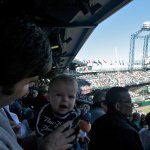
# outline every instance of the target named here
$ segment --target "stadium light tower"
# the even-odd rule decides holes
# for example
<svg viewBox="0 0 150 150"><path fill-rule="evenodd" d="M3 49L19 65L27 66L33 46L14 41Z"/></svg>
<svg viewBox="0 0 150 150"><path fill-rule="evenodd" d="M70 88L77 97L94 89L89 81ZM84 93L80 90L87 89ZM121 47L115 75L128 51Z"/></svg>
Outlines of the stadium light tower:
<svg viewBox="0 0 150 150"><path fill-rule="evenodd" d="M132 71L133 71L134 64L134 60L135 46L135 40L138 39L144 39L143 51L142 58L142 69L146 69L147 64L150 64L147 62L150 62L150 57L148 57L148 43L150 36L150 21L145 21L147 22L144 22L140 30L136 32L131 35L130 44L129 60L129 70ZM143 32L148 32L148 34L143 35L139 35Z"/></svg>

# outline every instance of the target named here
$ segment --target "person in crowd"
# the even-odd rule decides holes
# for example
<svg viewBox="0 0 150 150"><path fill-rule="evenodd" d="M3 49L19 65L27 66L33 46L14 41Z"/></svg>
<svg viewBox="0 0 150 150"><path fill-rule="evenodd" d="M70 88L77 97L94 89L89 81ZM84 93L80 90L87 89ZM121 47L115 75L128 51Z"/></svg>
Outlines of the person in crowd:
<svg viewBox="0 0 150 150"><path fill-rule="evenodd" d="M91 116L90 109L93 103L92 98L92 90L91 83L86 80L82 79L78 79L77 81L79 86L78 87L77 97L76 101L76 105L79 110L81 113L81 117L88 122L89 127L91 128L91 124L90 119L91 121ZM82 132L80 133L82 138L81 138L79 142L82 143L82 147L84 147L84 149L88 149L88 145L90 138L89 140L88 132Z"/></svg>
<svg viewBox="0 0 150 150"><path fill-rule="evenodd" d="M16 100L9 105L9 112L16 114L20 122L21 121L22 123L23 120L27 120L27 121L33 118L34 116L34 112L32 108L33 107L25 106L20 99L18 100L19 99ZM29 103L32 103L32 99L28 99L29 102L27 103L31 102Z"/></svg>
<svg viewBox="0 0 150 150"><path fill-rule="evenodd" d="M86 130L88 127L88 122L82 118L79 111L78 112L75 106L77 90L78 90L78 86L77 82L75 78L67 75L60 75L51 79L49 86L48 95L49 98L48 99L50 103L43 106L39 113L38 118L37 116L36 129L37 135L42 136L44 136L50 133L56 128L57 128L63 123L69 120L72 120L73 122L72 126L75 128L76 128L76 134L80 140L80 133L79 135L80 130ZM79 143L76 140L72 142L73 144L72 150L75 149L80 149L81 147ZM82 127L85 125L87 127Z"/></svg>
<svg viewBox="0 0 150 150"><path fill-rule="evenodd" d="M144 148L144 150L150 150L150 112L148 113L147 114L145 118L145 122L147 125L147 127L142 128L139 132L140 137L142 141Z"/></svg>
<svg viewBox="0 0 150 150"><path fill-rule="evenodd" d="M68 120L72 120L76 118L78 114L76 112L74 109L76 97L77 90L78 86L76 81L73 77L66 75L60 75L55 77L50 81L48 93L48 99L49 103L43 106L40 111L37 118L36 127L37 134L43 136L49 133L50 133L56 128Z"/></svg>
<svg viewBox="0 0 150 150"><path fill-rule="evenodd" d="M76 99L76 106L79 111L80 111L81 117L82 115L85 119L86 117L86 121L87 119L90 123L91 118L90 107L91 109L92 101L91 104L88 100L87 102L85 98L83 102L80 98L80 100L78 99Z"/></svg>
<svg viewBox="0 0 150 150"><path fill-rule="evenodd" d="M77 109L80 111L80 117L83 118L84 121L85 119L88 124L88 128L89 126L91 130L91 124L90 119L91 121L91 115L90 110L91 106L93 103L92 104L92 99L90 99L90 95L86 95L82 96L81 95L77 95L76 104ZM88 134L88 132L87 131L83 132L85 131L80 131L80 135L81 139L80 137L79 141L81 144L83 148L83 149L87 150L88 148L88 144L90 140Z"/></svg>
<svg viewBox="0 0 150 150"><path fill-rule="evenodd" d="M52 57L49 40L43 31L38 27L36 25L18 18L2 18L0 24L0 47L1 51L0 58L0 66L1 70L0 81L0 150L22 150L23 148L18 144L16 136L10 124L3 107L10 104L16 99L20 98L28 92L29 85L31 84L44 74L50 71L52 63ZM32 149L45 150L63 150L71 147L72 145L69 143L76 137L72 134L74 131L74 129L68 129L67 131L63 131L72 123L68 122L61 126L56 130L54 130L51 134L41 138L35 143L36 139L35 136L31 137L23 141L23 147L28 150Z"/></svg>
<svg viewBox="0 0 150 150"><path fill-rule="evenodd" d="M92 123L97 119L102 116L107 112L107 106L105 102L105 92L100 90L98 90L94 95L93 100L93 104L90 111L91 115L91 123Z"/></svg>
<svg viewBox="0 0 150 150"><path fill-rule="evenodd" d="M36 89L32 89L32 87L29 88L29 92L25 97L24 95L21 99L17 100L17 101L21 103L22 107L28 107L34 109L34 104L36 103L35 100L37 97L39 93ZM15 107L14 105L13 107ZM11 107L12 109L12 106Z"/></svg>
<svg viewBox="0 0 150 150"><path fill-rule="evenodd" d="M140 125L141 118L140 113L136 112L135 111L132 115L131 122L132 126L138 131L140 131L140 130L142 127Z"/></svg>
<svg viewBox="0 0 150 150"><path fill-rule="evenodd" d="M92 104L93 106L92 95L92 88L90 83L85 80L79 79L77 80L78 84L78 89L76 101L76 105L77 107L80 111L82 116L84 116L86 119L87 120L90 122L91 115L90 111Z"/></svg>
<svg viewBox="0 0 150 150"><path fill-rule="evenodd" d="M141 116L140 124L141 128L144 128L146 124L145 125L146 121L145 120L146 114L142 113Z"/></svg>
<svg viewBox="0 0 150 150"><path fill-rule="evenodd" d="M60 125L69 120L72 120L73 122L72 126L76 128L76 130L79 126L78 125L80 120L78 111L76 111L75 106L77 90L78 90L78 86L77 82L75 78L67 75L60 75L51 79L49 86L48 95L48 99L50 103L43 106L39 113L38 118L37 116L36 129L37 135L42 136L44 136L50 133L55 129L59 127ZM74 144L72 149L81 149L79 144L77 141L73 141ZM76 134L78 135L78 131Z"/></svg>
<svg viewBox="0 0 150 150"><path fill-rule="evenodd" d="M117 150L143 150L143 147L138 133L130 124L128 119L132 114L132 103L130 95L128 90L124 87L111 87L106 94L106 101L108 109L106 114L96 120L92 125L92 127L90 133L89 132L90 137L89 150L101 150L99 149L106 150L114 149Z"/></svg>

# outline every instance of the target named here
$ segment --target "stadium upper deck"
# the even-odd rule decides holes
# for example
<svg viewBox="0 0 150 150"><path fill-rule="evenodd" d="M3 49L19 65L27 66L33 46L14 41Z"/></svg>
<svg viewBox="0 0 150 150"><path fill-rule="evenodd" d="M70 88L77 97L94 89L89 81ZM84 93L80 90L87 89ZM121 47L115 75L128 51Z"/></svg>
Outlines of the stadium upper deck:
<svg viewBox="0 0 150 150"><path fill-rule="evenodd" d="M119 71L115 70L110 70L94 71L80 73L76 72L75 74L73 71L73 74L79 78L86 80L91 83L91 85L93 89L97 88L106 89L104 88L109 88L111 87L120 85L121 86L135 86L143 84L149 84L150 82L150 71L145 71L138 69L136 69L132 72L131 73L128 69L124 69Z"/></svg>

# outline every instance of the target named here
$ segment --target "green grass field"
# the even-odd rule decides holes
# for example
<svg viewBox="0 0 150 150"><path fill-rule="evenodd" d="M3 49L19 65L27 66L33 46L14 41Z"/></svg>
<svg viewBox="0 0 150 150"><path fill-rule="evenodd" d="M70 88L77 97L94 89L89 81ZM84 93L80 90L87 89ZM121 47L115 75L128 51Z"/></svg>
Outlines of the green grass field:
<svg viewBox="0 0 150 150"><path fill-rule="evenodd" d="M150 105L148 106L146 106L137 108L137 110L138 110L142 111L146 113L150 112Z"/></svg>

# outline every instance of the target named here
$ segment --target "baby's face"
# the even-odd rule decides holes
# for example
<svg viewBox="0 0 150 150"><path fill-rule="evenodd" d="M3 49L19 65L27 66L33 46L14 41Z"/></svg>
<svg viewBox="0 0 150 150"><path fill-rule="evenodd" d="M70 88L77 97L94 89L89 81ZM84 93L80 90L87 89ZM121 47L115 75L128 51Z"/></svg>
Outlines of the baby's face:
<svg viewBox="0 0 150 150"><path fill-rule="evenodd" d="M52 108L54 112L61 114L65 114L72 110L73 110L73 108L75 104L77 90L76 86L72 84L70 85L63 83L58 83L54 85L49 89L49 91L48 96L49 94L49 100Z"/></svg>

